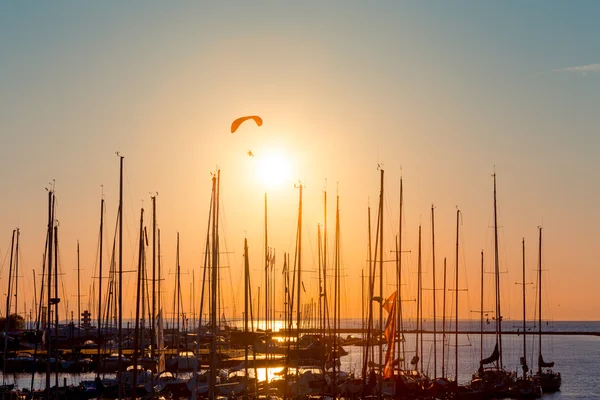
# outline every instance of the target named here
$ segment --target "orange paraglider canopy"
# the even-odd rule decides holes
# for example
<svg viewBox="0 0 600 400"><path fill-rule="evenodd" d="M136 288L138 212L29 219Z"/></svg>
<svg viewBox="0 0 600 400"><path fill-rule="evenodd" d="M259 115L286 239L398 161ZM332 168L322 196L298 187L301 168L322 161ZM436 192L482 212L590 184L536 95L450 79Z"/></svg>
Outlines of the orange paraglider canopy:
<svg viewBox="0 0 600 400"><path fill-rule="evenodd" d="M255 121L257 125L257 126L261 126L263 122L261 117L257 116L246 116L238 118L232 122L231 127L231 133L235 133L241 124L247 120L251 119Z"/></svg>

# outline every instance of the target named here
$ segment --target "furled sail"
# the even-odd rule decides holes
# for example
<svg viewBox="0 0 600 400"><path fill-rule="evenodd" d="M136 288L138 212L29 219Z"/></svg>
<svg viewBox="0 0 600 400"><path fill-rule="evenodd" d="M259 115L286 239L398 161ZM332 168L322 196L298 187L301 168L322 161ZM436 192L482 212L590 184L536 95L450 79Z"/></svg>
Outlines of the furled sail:
<svg viewBox="0 0 600 400"><path fill-rule="evenodd" d="M499 355L498 344L496 344L493 352L491 356L480 361L481 366L482 365L491 363L495 362L499 360Z"/></svg>
<svg viewBox="0 0 600 400"><path fill-rule="evenodd" d="M538 358L538 364L539 368L550 368L554 367L554 362L544 362L542 354L540 354Z"/></svg>

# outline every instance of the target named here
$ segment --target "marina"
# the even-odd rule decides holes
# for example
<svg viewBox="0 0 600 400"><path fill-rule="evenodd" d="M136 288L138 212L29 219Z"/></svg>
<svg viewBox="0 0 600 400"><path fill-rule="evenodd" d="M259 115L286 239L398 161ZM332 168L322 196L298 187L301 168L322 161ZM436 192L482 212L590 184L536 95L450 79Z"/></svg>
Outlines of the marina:
<svg viewBox="0 0 600 400"><path fill-rule="evenodd" d="M600 134L600 2L532 0L526 2L446 1L274 0L37 2L0 0L0 400L496 400L600 400L600 275L598 247L600 240Z"/></svg>

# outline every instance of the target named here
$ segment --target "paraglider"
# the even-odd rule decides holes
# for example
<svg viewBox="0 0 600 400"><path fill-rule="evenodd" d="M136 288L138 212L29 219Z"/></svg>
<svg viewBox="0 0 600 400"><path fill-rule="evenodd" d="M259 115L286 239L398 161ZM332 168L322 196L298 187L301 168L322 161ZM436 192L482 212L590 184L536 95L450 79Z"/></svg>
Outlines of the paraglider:
<svg viewBox="0 0 600 400"><path fill-rule="evenodd" d="M254 157L254 155L252 151L250 150L246 153L249 155L247 156Z"/></svg>
<svg viewBox="0 0 600 400"><path fill-rule="evenodd" d="M257 125L257 126L261 126L263 122L261 117L257 116L246 116L238 118L232 122L231 127L231 132L232 134L236 132L240 125L247 120L251 119L254 120Z"/></svg>

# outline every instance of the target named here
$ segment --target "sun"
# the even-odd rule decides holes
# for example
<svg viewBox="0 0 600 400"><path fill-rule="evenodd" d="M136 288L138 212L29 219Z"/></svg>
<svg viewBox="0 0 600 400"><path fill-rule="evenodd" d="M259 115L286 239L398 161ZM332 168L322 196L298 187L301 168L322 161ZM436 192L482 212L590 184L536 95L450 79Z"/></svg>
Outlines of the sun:
<svg viewBox="0 0 600 400"><path fill-rule="evenodd" d="M275 188L291 182L291 168L289 158L285 157L282 152L276 151L272 151L268 153L256 155L256 174L259 181L265 188Z"/></svg>

